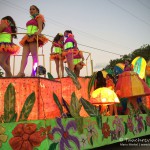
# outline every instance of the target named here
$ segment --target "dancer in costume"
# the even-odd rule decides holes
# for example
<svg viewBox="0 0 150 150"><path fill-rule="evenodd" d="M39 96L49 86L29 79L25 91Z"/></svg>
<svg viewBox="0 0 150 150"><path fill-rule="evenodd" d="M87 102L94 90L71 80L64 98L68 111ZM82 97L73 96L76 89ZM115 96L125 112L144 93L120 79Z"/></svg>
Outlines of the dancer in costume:
<svg viewBox="0 0 150 150"><path fill-rule="evenodd" d="M63 61L65 57L63 56L62 55L64 44L64 38L63 34L59 33L55 36L55 37L52 44L51 51L51 59L53 59L55 61L56 65L56 69L58 77L59 79L60 77L60 73L59 71L61 67L61 77L64 77L64 66ZM54 49L54 53L53 51Z"/></svg>
<svg viewBox="0 0 150 150"><path fill-rule="evenodd" d="M33 61L32 72L31 76L33 77L36 76L36 69L38 62L38 57L37 46L41 47L42 46L47 42L48 42L48 39L44 36L41 33L45 25L44 22L45 22L44 18L40 13L39 8L38 8L34 5L33 4L30 8L30 14L32 19L28 21L26 25L27 27L27 33L20 42L20 43L23 47L22 59L21 64L20 71L17 76L18 77L23 77L25 76L24 71L27 64L28 57L30 53L31 53ZM38 37L38 46L37 43L37 35Z"/></svg>
<svg viewBox="0 0 150 150"><path fill-rule="evenodd" d="M128 102L132 104L134 107L134 108L136 111L140 109L139 108L137 101L137 98L143 96L150 95L150 90L146 83L140 78L136 72L131 71L132 69L133 68L129 66L127 69L127 67L125 68L123 73L121 74L119 74L119 76L116 86L116 92L117 92L119 97L122 98L128 98Z"/></svg>
<svg viewBox="0 0 150 150"><path fill-rule="evenodd" d="M110 74L107 74L106 77L106 87L107 87L114 91L115 89L115 81L114 77ZM116 104L113 104L109 106L110 112L111 117L113 115L113 111L116 117L118 115L117 110Z"/></svg>
<svg viewBox="0 0 150 150"><path fill-rule="evenodd" d="M17 30L15 22L11 16L7 16L3 18L2 19L0 23L0 66L4 69L5 73L6 78L7 77L11 77L12 76L10 64L10 55L14 55L18 53L20 48L19 46L13 43L13 38L17 38L17 35L14 33L17 33ZM13 33L15 34L12 34Z"/></svg>
<svg viewBox="0 0 150 150"><path fill-rule="evenodd" d="M85 65L83 61L84 61L83 53L80 51L76 54L74 54L73 59L74 69L74 73L75 73L78 78L80 74L80 71L83 67Z"/></svg>
<svg viewBox="0 0 150 150"><path fill-rule="evenodd" d="M125 62L124 72L125 71L133 71L133 65L131 64L131 60L130 59L126 59Z"/></svg>
<svg viewBox="0 0 150 150"><path fill-rule="evenodd" d="M74 72L73 56L74 50L75 50L79 49L77 48L77 44L76 40L75 40L71 30L66 30L64 33L64 35L66 38L64 45L64 49L66 53L67 52L66 56L68 67L70 70Z"/></svg>

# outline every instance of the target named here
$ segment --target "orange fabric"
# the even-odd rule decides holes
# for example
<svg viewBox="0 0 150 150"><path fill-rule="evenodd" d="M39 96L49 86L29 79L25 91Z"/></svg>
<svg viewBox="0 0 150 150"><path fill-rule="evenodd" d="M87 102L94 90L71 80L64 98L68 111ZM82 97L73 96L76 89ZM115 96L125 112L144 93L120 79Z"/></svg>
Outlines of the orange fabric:
<svg viewBox="0 0 150 150"><path fill-rule="evenodd" d="M27 43L26 42L30 43L31 42L36 42L37 40L37 36L35 35L30 36L26 35L25 35L20 42L19 42L21 46L23 46ZM38 35L38 39L39 47L40 47L47 43L48 42L48 38L44 37L46 36L41 35L39 37Z"/></svg>
<svg viewBox="0 0 150 150"><path fill-rule="evenodd" d="M112 79L106 79L106 87L110 87L112 91L113 89L114 91L115 85L116 84L114 84Z"/></svg>
<svg viewBox="0 0 150 150"><path fill-rule="evenodd" d="M120 98L128 98L138 96L150 95L150 89L143 80L139 78L138 74L132 71L126 71L119 75L119 76L116 86L116 92L119 91Z"/></svg>
<svg viewBox="0 0 150 150"><path fill-rule="evenodd" d="M14 44L8 44L10 43L5 44L1 43L3 44L0 44L0 52L9 52L11 54L15 55L19 53L20 49L20 47L18 45Z"/></svg>
<svg viewBox="0 0 150 150"><path fill-rule="evenodd" d="M40 14L38 15L37 15L35 19L38 20L39 18L43 21L41 22L45 22L44 16Z"/></svg>
<svg viewBox="0 0 150 150"><path fill-rule="evenodd" d="M54 53L56 54L51 54L50 57L51 60L60 59L64 60L66 58L60 55L61 54Z"/></svg>

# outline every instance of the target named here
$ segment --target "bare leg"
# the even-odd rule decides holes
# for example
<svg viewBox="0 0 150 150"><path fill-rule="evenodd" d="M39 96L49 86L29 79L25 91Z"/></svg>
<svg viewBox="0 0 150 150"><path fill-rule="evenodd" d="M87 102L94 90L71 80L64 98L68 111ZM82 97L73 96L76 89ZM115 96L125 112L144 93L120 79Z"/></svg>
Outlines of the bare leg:
<svg viewBox="0 0 150 150"><path fill-rule="evenodd" d="M35 42L33 43L29 43L29 46L32 57L33 61L32 69L32 73L31 76L34 77L36 76L36 68L38 64L38 56L37 47L37 43Z"/></svg>
<svg viewBox="0 0 150 150"><path fill-rule="evenodd" d="M78 78L80 74L80 71L83 67L80 63L76 65L74 69L74 73L75 73Z"/></svg>
<svg viewBox="0 0 150 150"><path fill-rule="evenodd" d="M27 43L25 46L24 44L22 55L21 65L20 70L17 76L20 77L24 75L24 71L28 61L28 57L30 52L29 47L29 46Z"/></svg>
<svg viewBox="0 0 150 150"><path fill-rule="evenodd" d="M56 69L57 74L58 78L60 77L59 72L59 59L55 59Z"/></svg>
<svg viewBox="0 0 150 150"><path fill-rule="evenodd" d="M129 98L129 102L133 105L135 110L137 111L139 108L137 101L137 97L131 97L133 98Z"/></svg>
<svg viewBox="0 0 150 150"><path fill-rule="evenodd" d="M64 77L64 67L63 60L60 60L61 68L62 73L62 77Z"/></svg>
<svg viewBox="0 0 150 150"><path fill-rule="evenodd" d="M113 105L109 105L110 113L111 117L113 114Z"/></svg>
<svg viewBox="0 0 150 150"><path fill-rule="evenodd" d="M71 53L66 55L68 67L72 72L74 72L74 68L73 59L73 54Z"/></svg>
<svg viewBox="0 0 150 150"><path fill-rule="evenodd" d="M9 56L6 61L7 66L8 64L9 72L11 72L10 61L10 56ZM10 74L7 75L6 73L6 77L10 76L8 75Z"/></svg>
<svg viewBox="0 0 150 150"><path fill-rule="evenodd" d="M6 74L7 77L11 77L12 75L11 70L10 72L10 67L7 63L7 59L10 59L10 54L6 52L1 52L0 55L0 65L4 70Z"/></svg>

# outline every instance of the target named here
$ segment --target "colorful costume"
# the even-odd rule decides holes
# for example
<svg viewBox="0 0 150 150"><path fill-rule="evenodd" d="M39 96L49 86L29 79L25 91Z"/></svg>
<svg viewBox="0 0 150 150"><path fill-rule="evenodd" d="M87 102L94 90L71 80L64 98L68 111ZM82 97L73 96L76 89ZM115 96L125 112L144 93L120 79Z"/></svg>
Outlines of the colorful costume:
<svg viewBox="0 0 150 150"><path fill-rule="evenodd" d="M66 56L68 62L72 61L73 59L73 54L75 54L75 56L78 52L78 51L74 49L74 42L72 38L72 36L74 35L70 34L69 35L65 41L64 48L65 49L63 53L63 56Z"/></svg>
<svg viewBox="0 0 150 150"><path fill-rule="evenodd" d="M115 85L112 79L106 79L106 87L111 88L109 89L114 90L115 86Z"/></svg>
<svg viewBox="0 0 150 150"><path fill-rule="evenodd" d="M140 78L139 78L138 74L132 71L126 71L119 75L119 76L116 86L116 92L117 92L119 97L121 98L125 98L136 97L141 96L150 95L150 90L146 83Z"/></svg>
<svg viewBox="0 0 150 150"><path fill-rule="evenodd" d="M2 32L1 34L0 32L0 52L7 52L14 55L18 53L19 53L19 51L20 47L12 42L12 38L11 34L12 32L10 24L7 20L1 20L1 23L4 23L8 25L7 28L5 28Z"/></svg>
<svg viewBox="0 0 150 150"><path fill-rule="evenodd" d="M76 65L80 63L80 65L84 66L85 64L83 63L82 59L83 55L81 51L78 51L78 50L74 51L74 55L73 55L73 64ZM76 52L76 53L75 53Z"/></svg>
<svg viewBox="0 0 150 150"><path fill-rule="evenodd" d="M63 47L63 43L59 44L59 43L54 42L52 43L54 47L54 54L51 54L50 58L52 59L50 60L59 59L65 59L64 55L63 57L62 55Z"/></svg>
<svg viewBox="0 0 150 150"><path fill-rule="evenodd" d="M45 22L43 21L45 21L43 16L40 14L33 16L33 18L26 23L27 31L27 36L26 34L20 42L20 43L23 47L26 43L35 42L37 41L37 35L34 35L34 33L38 31L38 24L37 19L40 18L41 18L43 23ZM38 36L38 41L39 47L43 46L44 44L48 42L48 40L45 36L41 35Z"/></svg>

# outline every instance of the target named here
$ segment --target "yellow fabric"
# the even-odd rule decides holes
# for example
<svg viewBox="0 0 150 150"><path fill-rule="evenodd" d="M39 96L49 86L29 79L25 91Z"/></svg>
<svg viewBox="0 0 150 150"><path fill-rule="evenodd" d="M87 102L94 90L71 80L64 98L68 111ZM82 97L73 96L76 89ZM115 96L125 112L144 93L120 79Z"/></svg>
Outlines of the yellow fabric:
<svg viewBox="0 0 150 150"><path fill-rule="evenodd" d="M55 47L54 49L55 53L57 53L61 54L62 52L62 48L58 47Z"/></svg>
<svg viewBox="0 0 150 150"><path fill-rule="evenodd" d="M65 44L65 49L72 48L73 48L73 43L72 42L68 42L66 43Z"/></svg>
<svg viewBox="0 0 150 150"><path fill-rule="evenodd" d="M27 25L27 34L31 35L38 31L38 27L33 25L29 25L28 27Z"/></svg>
<svg viewBox="0 0 150 150"><path fill-rule="evenodd" d="M3 42L7 43L11 43L11 34L4 32L2 33L0 33L0 42L2 43Z"/></svg>
<svg viewBox="0 0 150 150"><path fill-rule="evenodd" d="M132 95L135 96L141 95L145 94L143 85L142 84L142 83L137 76L136 73L132 72L131 73L131 77L132 91Z"/></svg>
<svg viewBox="0 0 150 150"><path fill-rule="evenodd" d="M73 64L75 65L81 62L81 59L73 59Z"/></svg>

